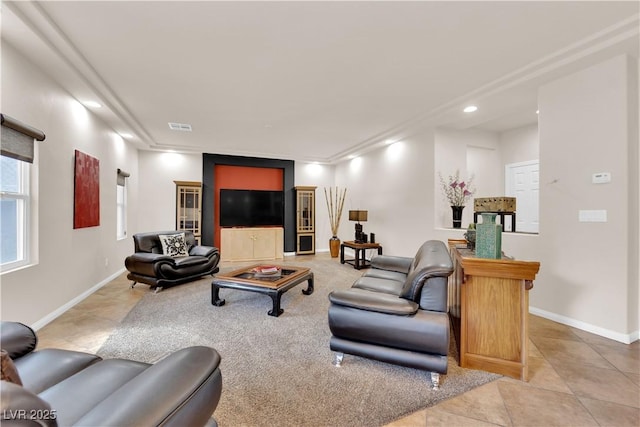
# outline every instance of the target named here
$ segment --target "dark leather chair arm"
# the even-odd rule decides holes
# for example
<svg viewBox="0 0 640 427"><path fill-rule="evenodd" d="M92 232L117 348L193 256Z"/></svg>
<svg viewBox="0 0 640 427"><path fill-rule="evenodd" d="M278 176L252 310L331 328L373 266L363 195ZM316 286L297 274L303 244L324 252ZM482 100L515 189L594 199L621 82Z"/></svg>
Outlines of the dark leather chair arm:
<svg viewBox="0 0 640 427"><path fill-rule="evenodd" d="M129 261L133 263L153 263L164 260L169 261L173 261L173 258L167 255L162 254L139 252L131 255L127 257L126 262Z"/></svg>
<svg viewBox="0 0 640 427"><path fill-rule="evenodd" d="M442 241L427 241L421 248L422 255L417 265L414 269L408 276L400 295L403 298L416 301L419 296L426 281L431 278L441 277L445 278L451 275L453 271L453 264L448 250ZM444 298L446 301L446 294Z"/></svg>
<svg viewBox="0 0 640 427"><path fill-rule="evenodd" d="M205 425L213 413L220 399L222 384L222 380L219 368L220 356L213 348L197 346L183 349L171 354L139 374L101 402L75 423L79 425L94 426L102 425L109 426ZM203 404L207 409L203 410Z"/></svg>
<svg viewBox="0 0 640 427"><path fill-rule="evenodd" d="M394 295L377 292L372 292L364 289L354 288L346 290L334 291L329 294L329 300L334 304L350 307L363 310L395 315L409 316L416 313L419 307L417 303L398 297Z"/></svg>
<svg viewBox="0 0 640 427"><path fill-rule="evenodd" d="M219 251L218 248L214 247L206 246L193 246L189 252L190 257L191 256L203 256L208 258L210 257Z"/></svg>
<svg viewBox="0 0 640 427"><path fill-rule="evenodd" d="M0 325L0 345L9 355L10 359L16 359L25 355L31 352L36 348L37 342L37 338L35 332L28 326L18 322L4 321Z"/></svg>
<svg viewBox="0 0 640 427"><path fill-rule="evenodd" d="M371 267L384 270L395 271L401 273L408 274L409 271L413 262L413 258L383 255L376 255L371 260Z"/></svg>

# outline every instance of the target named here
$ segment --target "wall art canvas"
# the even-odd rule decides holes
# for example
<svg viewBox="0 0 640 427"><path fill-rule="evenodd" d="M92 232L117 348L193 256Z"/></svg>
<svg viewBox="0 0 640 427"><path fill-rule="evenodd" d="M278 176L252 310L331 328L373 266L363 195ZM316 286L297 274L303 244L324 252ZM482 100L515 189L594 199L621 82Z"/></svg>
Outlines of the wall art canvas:
<svg viewBox="0 0 640 427"><path fill-rule="evenodd" d="M74 201L74 229L96 226L100 226L100 213L99 160L75 149Z"/></svg>

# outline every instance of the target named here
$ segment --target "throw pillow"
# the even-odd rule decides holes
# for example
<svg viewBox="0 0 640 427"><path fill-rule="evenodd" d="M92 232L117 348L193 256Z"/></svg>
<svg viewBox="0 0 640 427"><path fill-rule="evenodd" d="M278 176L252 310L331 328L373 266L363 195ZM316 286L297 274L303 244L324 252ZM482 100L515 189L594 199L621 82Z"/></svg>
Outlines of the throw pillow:
<svg viewBox="0 0 640 427"><path fill-rule="evenodd" d="M177 233L179 234L165 235L159 235L159 238L162 245L164 255L173 256L186 256L188 255L184 233Z"/></svg>
<svg viewBox="0 0 640 427"><path fill-rule="evenodd" d="M3 349L0 352L1 365L0 366L0 374L1 380L10 382L21 386L22 384L20 377L12 359L9 356L8 352Z"/></svg>

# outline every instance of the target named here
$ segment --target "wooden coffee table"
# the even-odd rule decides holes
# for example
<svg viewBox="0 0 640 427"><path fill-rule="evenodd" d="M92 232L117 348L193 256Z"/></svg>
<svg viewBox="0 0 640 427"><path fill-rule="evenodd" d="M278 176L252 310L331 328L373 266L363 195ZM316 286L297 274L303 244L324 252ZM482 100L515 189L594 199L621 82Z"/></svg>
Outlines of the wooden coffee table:
<svg viewBox="0 0 640 427"><path fill-rule="evenodd" d="M285 311L280 306L281 297L286 291L307 280L308 284L306 289L302 290L303 294L308 295L312 294L314 290L314 275L309 268L290 266L277 266L280 270L280 274L273 276L261 275L256 273L254 269L262 264L257 264L227 273L216 275L211 284L211 304L217 306L222 306L226 303L224 299L220 299L219 294L220 288L227 288L260 293L270 296L273 302L273 306L272 310L268 312L268 315L277 317Z"/></svg>

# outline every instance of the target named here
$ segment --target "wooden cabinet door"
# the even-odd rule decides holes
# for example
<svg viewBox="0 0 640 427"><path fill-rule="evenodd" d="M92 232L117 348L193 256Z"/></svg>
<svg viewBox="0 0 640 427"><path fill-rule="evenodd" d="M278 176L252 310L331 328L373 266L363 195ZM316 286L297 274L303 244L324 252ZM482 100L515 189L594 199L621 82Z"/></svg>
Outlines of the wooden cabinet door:
<svg viewBox="0 0 640 427"><path fill-rule="evenodd" d="M275 244L275 229L254 229L252 234L253 242L253 259L273 259L276 257Z"/></svg>

